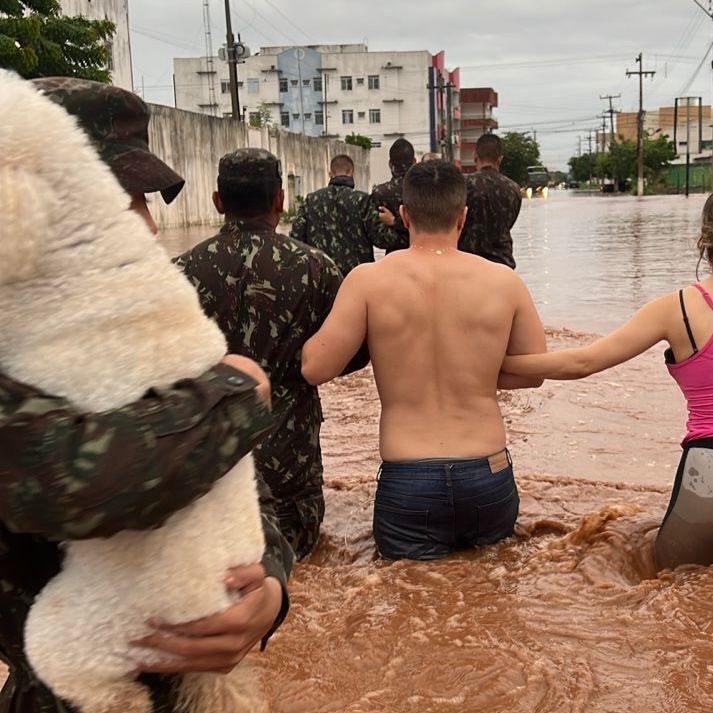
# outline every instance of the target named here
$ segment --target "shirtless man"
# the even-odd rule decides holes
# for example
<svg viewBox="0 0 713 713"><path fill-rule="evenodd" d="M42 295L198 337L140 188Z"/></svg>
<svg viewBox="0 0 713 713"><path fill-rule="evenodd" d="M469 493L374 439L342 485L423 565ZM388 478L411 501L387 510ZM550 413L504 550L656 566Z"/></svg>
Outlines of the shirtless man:
<svg viewBox="0 0 713 713"><path fill-rule="evenodd" d="M343 282L329 317L303 349L302 374L314 386L338 376L366 338L381 401L380 452L383 459L375 501L374 534L379 553L386 558L434 559L460 548L492 543L512 534L520 501L506 444L504 425L496 395L497 388L513 389L540 386L541 379L513 378L500 372L505 354L539 353L547 350L543 326L524 281L509 268L457 250L458 239L466 217L466 181L457 167L442 161L429 161L412 167L404 180L401 216L410 233L410 247L354 269Z"/></svg>

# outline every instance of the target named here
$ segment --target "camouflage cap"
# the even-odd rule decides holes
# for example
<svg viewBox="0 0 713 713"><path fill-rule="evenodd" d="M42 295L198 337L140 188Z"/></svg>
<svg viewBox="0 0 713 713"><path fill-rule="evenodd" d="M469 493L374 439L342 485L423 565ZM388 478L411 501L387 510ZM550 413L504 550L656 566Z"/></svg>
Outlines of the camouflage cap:
<svg viewBox="0 0 713 713"><path fill-rule="evenodd" d="M63 106L67 112L75 116L92 140L102 160L107 163L123 188L130 193L150 193L160 191L166 203L172 202L184 186L185 180L149 150L148 139L149 108L137 95L118 87L81 79L65 77L49 77L32 80L33 84L53 101Z"/></svg>
<svg viewBox="0 0 713 713"><path fill-rule="evenodd" d="M248 182L270 180L281 181L282 173L281 164L278 158L265 149L253 148L242 148L225 155L220 159L218 177L219 181L233 181Z"/></svg>

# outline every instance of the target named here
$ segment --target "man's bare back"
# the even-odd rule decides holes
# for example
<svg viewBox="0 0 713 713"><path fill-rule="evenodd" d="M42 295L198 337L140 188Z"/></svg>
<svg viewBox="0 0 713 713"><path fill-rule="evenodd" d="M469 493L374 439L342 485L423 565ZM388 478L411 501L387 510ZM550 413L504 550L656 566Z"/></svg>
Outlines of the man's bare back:
<svg viewBox="0 0 713 713"><path fill-rule="evenodd" d="M344 308L345 326L355 328L359 322L348 315L354 310L365 314L368 344L382 407L380 434L381 457L387 461L442 457L476 457L496 453L505 447L505 432L496 394L501 364L506 353L525 353L544 350L544 337L541 323L523 281L510 269L447 246L435 247L417 244L406 250L396 251L378 262L357 267L344 283L340 299L315 341L326 331L327 345L335 358L335 344L345 345L344 335L331 343L329 332L340 315ZM530 380L518 380L503 387L538 385Z"/></svg>

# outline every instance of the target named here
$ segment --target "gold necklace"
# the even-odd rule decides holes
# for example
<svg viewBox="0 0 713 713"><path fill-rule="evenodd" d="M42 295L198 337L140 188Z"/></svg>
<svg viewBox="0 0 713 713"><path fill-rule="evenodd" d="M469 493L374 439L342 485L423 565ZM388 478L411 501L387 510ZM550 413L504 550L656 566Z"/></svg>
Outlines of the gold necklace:
<svg viewBox="0 0 713 713"><path fill-rule="evenodd" d="M441 255L445 254L448 248L430 248L423 246L419 245L415 245L414 247L431 252L437 255Z"/></svg>

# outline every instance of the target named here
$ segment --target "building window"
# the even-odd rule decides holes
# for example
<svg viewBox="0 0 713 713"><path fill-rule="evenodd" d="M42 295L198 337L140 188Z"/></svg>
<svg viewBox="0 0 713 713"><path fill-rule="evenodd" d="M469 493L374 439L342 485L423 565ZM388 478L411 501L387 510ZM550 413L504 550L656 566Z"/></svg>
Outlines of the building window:
<svg viewBox="0 0 713 713"><path fill-rule="evenodd" d="M302 79L303 87L310 87L311 81L312 80L306 79Z"/></svg>
<svg viewBox="0 0 713 713"><path fill-rule="evenodd" d="M238 81L237 85L239 87L237 88L242 88L244 84L243 81Z"/></svg>
<svg viewBox="0 0 713 713"><path fill-rule="evenodd" d="M259 112L250 112L249 115L249 124L252 126L258 126L260 125L261 117Z"/></svg>
<svg viewBox="0 0 713 713"><path fill-rule="evenodd" d="M279 79L279 92L284 93L288 92L288 79L283 77L282 77L280 78Z"/></svg>
<svg viewBox="0 0 713 713"><path fill-rule="evenodd" d="M248 94L259 94L260 90L260 79L254 79L248 78Z"/></svg>
<svg viewBox="0 0 713 713"><path fill-rule="evenodd" d="M363 111L359 111L361 112L358 112L358 118L360 119L364 119L366 115L367 114Z"/></svg>
<svg viewBox="0 0 713 713"><path fill-rule="evenodd" d="M315 92L322 93L323 89L323 86L322 77L317 77L313 79L313 88Z"/></svg>
<svg viewBox="0 0 713 713"><path fill-rule="evenodd" d="M380 90L380 75L368 75L368 90Z"/></svg>
<svg viewBox="0 0 713 713"><path fill-rule="evenodd" d="M358 78L357 79L357 85L362 86L364 85L364 78L362 77Z"/></svg>
<svg viewBox="0 0 713 713"><path fill-rule="evenodd" d="M369 123L381 123L381 109L369 109Z"/></svg>
<svg viewBox="0 0 713 713"><path fill-rule="evenodd" d="M300 116L300 114L298 113L294 113L293 112L292 117L295 120L299 120Z"/></svg>
<svg viewBox="0 0 713 713"><path fill-rule="evenodd" d="M342 124L354 124L354 114L353 110L342 110Z"/></svg>
<svg viewBox="0 0 713 713"><path fill-rule="evenodd" d="M289 112L281 112L280 117L281 122L281 126L285 127L289 127L290 125L290 116Z"/></svg>
<svg viewBox="0 0 713 713"><path fill-rule="evenodd" d="M307 120L309 120L312 118L312 114L309 112L304 114L304 118Z"/></svg>
<svg viewBox="0 0 713 713"><path fill-rule="evenodd" d="M374 148L381 148L382 144L380 141L372 141L371 147Z"/></svg>
<svg viewBox="0 0 713 713"><path fill-rule="evenodd" d="M352 82L352 76L341 76L341 89L344 91L352 91L353 87Z"/></svg>
<svg viewBox="0 0 713 713"><path fill-rule="evenodd" d="M224 94L230 94L230 82L228 81L223 81L225 80L221 81L221 93Z"/></svg>
<svg viewBox="0 0 713 713"><path fill-rule="evenodd" d="M315 116L314 123L317 125L323 125L324 123L324 112L322 111L317 111L315 112Z"/></svg>
<svg viewBox="0 0 713 713"><path fill-rule="evenodd" d="M297 87L298 85L298 80L293 80L295 79L291 80L290 79L290 83L292 87Z"/></svg>

